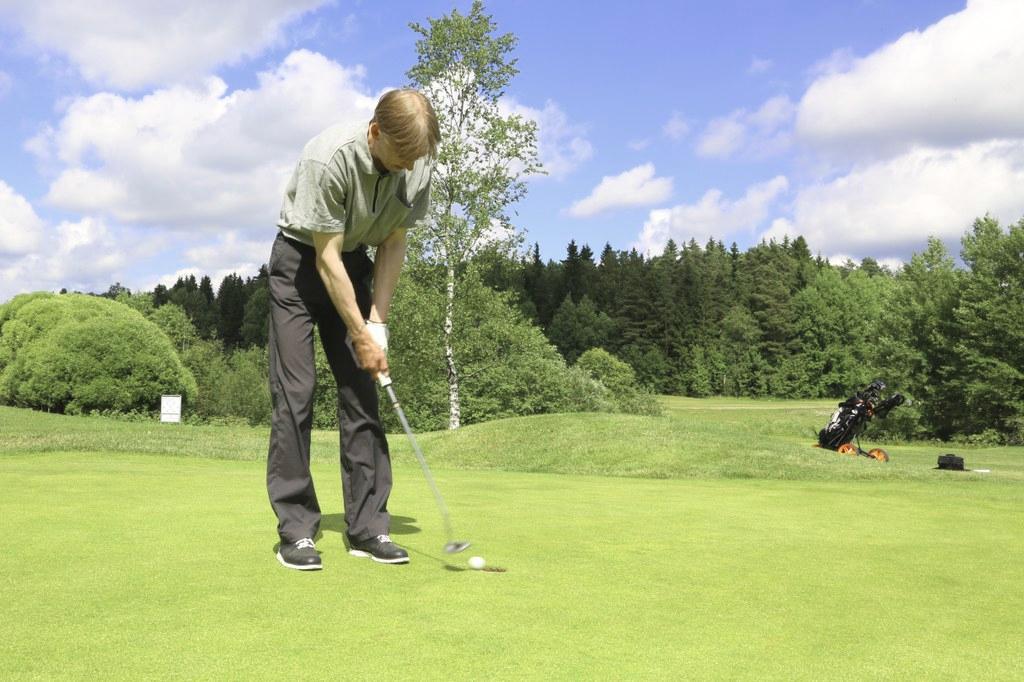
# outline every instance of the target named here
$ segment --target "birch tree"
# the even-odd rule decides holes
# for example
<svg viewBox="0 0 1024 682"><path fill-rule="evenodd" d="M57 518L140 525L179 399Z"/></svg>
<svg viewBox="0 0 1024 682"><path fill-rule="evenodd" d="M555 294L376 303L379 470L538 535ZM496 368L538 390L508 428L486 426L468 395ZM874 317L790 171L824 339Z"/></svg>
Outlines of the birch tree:
<svg viewBox="0 0 1024 682"><path fill-rule="evenodd" d="M409 26L422 37L416 43L418 61L407 73L412 85L430 98L438 117L442 138L432 182L432 205L429 228L411 236L413 252L445 272L444 350L449 394L449 429L460 426L459 364L454 351L456 308L460 300L459 290L466 264L482 246L497 244L513 249L520 237L510 218L511 207L526 194L525 177L542 171L537 152L536 124L518 115L504 111L500 103L509 82L519 72L511 55L517 41L513 34L496 35L497 28L478 0L464 16L454 9L451 14Z"/></svg>

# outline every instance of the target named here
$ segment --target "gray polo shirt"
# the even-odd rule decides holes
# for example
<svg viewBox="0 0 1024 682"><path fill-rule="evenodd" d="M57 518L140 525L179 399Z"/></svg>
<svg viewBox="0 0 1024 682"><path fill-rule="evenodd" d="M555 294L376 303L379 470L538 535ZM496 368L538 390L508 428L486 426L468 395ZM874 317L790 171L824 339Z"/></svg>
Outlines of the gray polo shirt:
<svg viewBox="0 0 1024 682"><path fill-rule="evenodd" d="M285 236L313 246L313 232L344 233L343 251L351 251L362 245L377 246L398 228L412 228L426 217L429 204L431 163L427 157L417 159L411 172L404 170L382 174L374 166L367 140L368 122L355 125L340 125L329 128L307 143L286 189L278 226Z"/></svg>

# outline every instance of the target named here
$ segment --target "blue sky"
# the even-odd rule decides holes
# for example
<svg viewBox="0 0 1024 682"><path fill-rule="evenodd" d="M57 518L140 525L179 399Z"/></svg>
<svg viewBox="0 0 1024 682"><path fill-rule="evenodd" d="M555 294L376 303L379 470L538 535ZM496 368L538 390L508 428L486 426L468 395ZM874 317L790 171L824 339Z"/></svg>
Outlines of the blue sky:
<svg viewBox="0 0 1024 682"><path fill-rule="evenodd" d="M1007 223L1024 217L1024 56L1024 4L1018 0L913 0L656 2L625 3L493 1L486 5L501 31L516 34L519 72L502 106L537 121L547 176L532 179L515 221L548 260L562 258L567 241L659 253L666 241L715 238L747 247L763 239L804 234L814 251L832 259L873 257L894 265L922 249L929 234L945 239L953 251L974 217L989 213ZM135 1L0 0L0 301L24 290L103 290L115 280L137 290L187 274L252 274L269 251L281 190L304 141L333 122L365 120L380 91L404 84L417 36L407 25L469 6L469 2L358 2L309 0Z"/></svg>

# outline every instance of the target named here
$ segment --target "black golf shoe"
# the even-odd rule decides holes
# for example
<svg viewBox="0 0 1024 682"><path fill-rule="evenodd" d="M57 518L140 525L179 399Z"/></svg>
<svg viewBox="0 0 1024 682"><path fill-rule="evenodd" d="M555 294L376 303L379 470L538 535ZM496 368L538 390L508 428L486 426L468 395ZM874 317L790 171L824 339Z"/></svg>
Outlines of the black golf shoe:
<svg viewBox="0 0 1024 682"><path fill-rule="evenodd" d="M349 538L350 547L349 554L353 556L370 558L379 563L402 564L409 562L408 553L403 549L391 541L390 536L382 534L366 540L358 541Z"/></svg>
<svg viewBox="0 0 1024 682"><path fill-rule="evenodd" d="M289 568L300 570L320 570L322 566L321 560L313 541L308 538L303 538L294 543L282 543L277 553L277 558L282 565Z"/></svg>

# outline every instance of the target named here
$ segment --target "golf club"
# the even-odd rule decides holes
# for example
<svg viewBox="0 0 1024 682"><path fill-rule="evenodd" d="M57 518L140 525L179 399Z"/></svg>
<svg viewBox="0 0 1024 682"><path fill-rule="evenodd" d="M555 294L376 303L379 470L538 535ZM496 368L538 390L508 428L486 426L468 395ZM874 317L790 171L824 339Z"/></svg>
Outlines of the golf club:
<svg viewBox="0 0 1024 682"><path fill-rule="evenodd" d="M443 498L433 478L430 470L411 429L393 388L391 379L388 375L381 373L378 378L381 387L385 389L392 405L410 442L441 513L448 541L443 548L444 552L450 554L462 552L470 546L470 542L466 540L455 540L448 510Z"/></svg>

